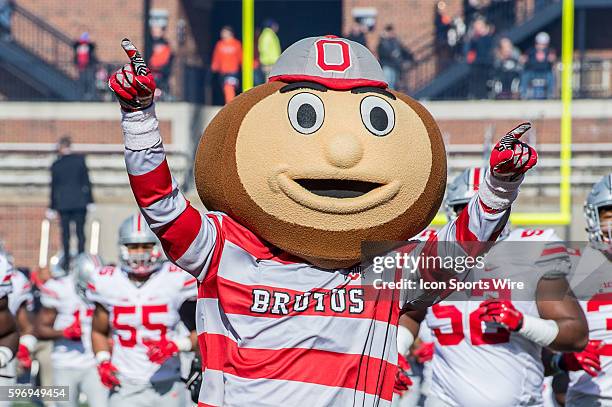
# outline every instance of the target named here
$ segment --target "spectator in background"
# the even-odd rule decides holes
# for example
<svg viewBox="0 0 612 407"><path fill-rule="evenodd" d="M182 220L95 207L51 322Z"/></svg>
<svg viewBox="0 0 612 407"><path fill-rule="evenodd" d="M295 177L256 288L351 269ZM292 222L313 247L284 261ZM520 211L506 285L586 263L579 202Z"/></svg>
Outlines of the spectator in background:
<svg viewBox="0 0 612 407"><path fill-rule="evenodd" d="M466 50L465 54L467 63L472 65L470 72L471 73L469 82L470 88L468 93L470 97L480 99L486 98L487 94L487 79L489 78L492 65L492 53L494 45L493 28L482 18L477 18L473 23L468 42L465 44Z"/></svg>
<svg viewBox="0 0 612 407"><path fill-rule="evenodd" d="M86 100L93 100L95 97L95 68L97 63L97 59L95 55L95 45L91 40L88 32L83 32L78 40L73 44L74 54L74 62L79 74L79 85L85 99Z"/></svg>
<svg viewBox="0 0 612 407"><path fill-rule="evenodd" d="M513 44L509 38L504 37L500 39L497 49L495 50L494 71L494 77L496 86L495 91L496 97L502 99L513 98L518 91L518 85L521 67L520 58L520 52Z"/></svg>
<svg viewBox="0 0 612 407"><path fill-rule="evenodd" d="M261 68L261 65L259 55L258 45L260 35L262 31L260 27L256 27L255 30L255 37L254 35L255 41L254 51L253 72L253 85L256 86L265 83L266 79Z"/></svg>
<svg viewBox="0 0 612 407"><path fill-rule="evenodd" d="M281 53L281 48L279 39L277 35L279 28L278 23L273 20L269 19L264 22L264 28L261 33L258 40L258 45L259 59L264 76L266 81L268 78L272 67L278 59Z"/></svg>
<svg viewBox="0 0 612 407"><path fill-rule="evenodd" d="M534 98L541 99L554 97L555 88L555 79L553 69L557 59L555 51L550 46L550 36L545 32L541 32L536 35L534 47L530 48L522 58L524 63L524 70L521 79L521 97L525 99Z"/></svg>
<svg viewBox="0 0 612 407"><path fill-rule="evenodd" d="M240 42L235 38L233 29L229 26L224 26L220 32L220 39L216 44L213 53L211 70L219 75L220 80L224 96L225 104L229 103L235 97L239 82L239 74L242 61L242 47Z"/></svg>
<svg viewBox="0 0 612 407"><path fill-rule="evenodd" d="M436 63L436 72L439 72L444 69L451 58L451 48L449 42L449 31L451 30L453 21L452 20L448 13L447 4L443 1L439 1L435 7L434 28L435 26L435 50L437 58Z"/></svg>
<svg viewBox="0 0 612 407"><path fill-rule="evenodd" d="M70 246L71 224L75 223L78 242L78 254L83 253L85 249L85 235L84 231L87 209L92 210L93 203L92 190L84 155L72 153L70 137L65 136L59 140L57 147L58 157L51 166L51 187L50 206L46 216L51 220L59 214L62 231L62 244L64 253L71 253ZM69 269L70 256L66 254L64 268Z"/></svg>
<svg viewBox="0 0 612 407"><path fill-rule="evenodd" d="M152 52L148 62L148 65L151 70L158 89L162 92L160 96L165 100L169 95L169 80L171 71L173 56L172 50L168 42L165 37L166 27L155 25L151 27L152 41Z"/></svg>
<svg viewBox="0 0 612 407"><path fill-rule="evenodd" d="M403 47L396 35L393 25L389 24L384 27L377 49L378 57L384 73L386 81L391 89L396 89L397 85L399 84L401 72L404 62L411 62L413 57L409 50Z"/></svg>
<svg viewBox="0 0 612 407"><path fill-rule="evenodd" d="M346 38L350 40L358 43L367 47L367 44L365 34L365 29L363 25L356 21L353 21L349 33L347 33Z"/></svg>
<svg viewBox="0 0 612 407"><path fill-rule="evenodd" d="M8 41L12 41L11 32L11 23L14 6L13 0L0 0L0 40Z"/></svg>
<svg viewBox="0 0 612 407"><path fill-rule="evenodd" d="M452 20L448 13L447 5L444 1L440 1L436 4L435 11L434 24L435 28L436 46L448 46L448 33L451 28Z"/></svg>
<svg viewBox="0 0 612 407"><path fill-rule="evenodd" d="M466 26L470 27L477 18L481 18L485 15L487 7L484 0L463 0L464 19Z"/></svg>

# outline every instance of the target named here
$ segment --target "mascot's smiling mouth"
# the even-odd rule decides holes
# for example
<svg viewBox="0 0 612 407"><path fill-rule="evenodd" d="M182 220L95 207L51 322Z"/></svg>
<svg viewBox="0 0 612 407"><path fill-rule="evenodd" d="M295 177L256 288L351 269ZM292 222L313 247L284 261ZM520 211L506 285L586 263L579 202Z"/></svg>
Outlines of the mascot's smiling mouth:
<svg viewBox="0 0 612 407"><path fill-rule="evenodd" d="M361 196L373 190L382 186L384 184L354 180L330 179L294 179L299 185L310 192L319 196L338 198L353 198Z"/></svg>
<svg viewBox="0 0 612 407"><path fill-rule="evenodd" d="M276 178L280 190L293 201L301 205L320 212L342 214L347 214L359 212L379 206L389 201L399 192L400 182L396 180L388 183L357 180L330 178L311 178L299 177L291 178L284 172L279 172Z"/></svg>

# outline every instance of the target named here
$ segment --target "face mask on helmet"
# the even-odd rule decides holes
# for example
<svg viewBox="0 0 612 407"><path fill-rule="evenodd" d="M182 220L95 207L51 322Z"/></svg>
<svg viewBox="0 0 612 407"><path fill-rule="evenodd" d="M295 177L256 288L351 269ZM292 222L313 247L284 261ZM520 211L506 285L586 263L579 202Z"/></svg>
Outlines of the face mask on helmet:
<svg viewBox="0 0 612 407"><path fill-rule="evenodd" d="M161 250L157 238L149 227L141 214L137 214L129 217L121 224L119 231L119 238L120 260L122 269L129 273L137 275L148 275L158 270L161 266Z"/></svg>
<svg viewBox="0 0 612 407"><path fill-rule="evenodd" d="M125 244L120 246L120 257L122 268L129 273L132 273L138 275L148 275L158 270L161 265L161 252L157 244L150 243L144 244L136 243L134 244Z"/></svg>
<svg viewBox="0 0 612 407"><path fill-rule="evenodd" d="M597 183L593 187L587 198L584 208L584 212L586 223L586 229L589 240L594 247L600 250L608 252L612 252L612 173L605 176Z"/></svg>

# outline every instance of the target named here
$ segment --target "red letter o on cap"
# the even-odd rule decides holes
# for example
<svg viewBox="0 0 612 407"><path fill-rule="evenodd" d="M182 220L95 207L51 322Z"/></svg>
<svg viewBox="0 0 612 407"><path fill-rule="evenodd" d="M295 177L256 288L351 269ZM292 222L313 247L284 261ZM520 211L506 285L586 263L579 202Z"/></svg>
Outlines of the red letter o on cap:
<svg viewBox="0 0 612 407"><path fill-rule="evenodd" d="M324 71L331 71L342 72L349 68L351 64L349 46L346 42L340 40L324 39L316 41L316 48L317 54L316 59L318 67Z"/></svg>

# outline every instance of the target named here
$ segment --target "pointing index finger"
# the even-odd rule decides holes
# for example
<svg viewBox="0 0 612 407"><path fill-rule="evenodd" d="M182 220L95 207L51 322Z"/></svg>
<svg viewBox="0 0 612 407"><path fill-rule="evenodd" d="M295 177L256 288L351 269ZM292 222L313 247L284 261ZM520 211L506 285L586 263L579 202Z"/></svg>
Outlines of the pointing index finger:
<svg viewBox="0 0 612 407"><path fill-rule="evenodd" d="M146 64L143 58L138 50L128 38L124 38L121 43L122 47L130 59L133 68L136 75L141 76L147 75L149 73L149 69Z"/></svg>

